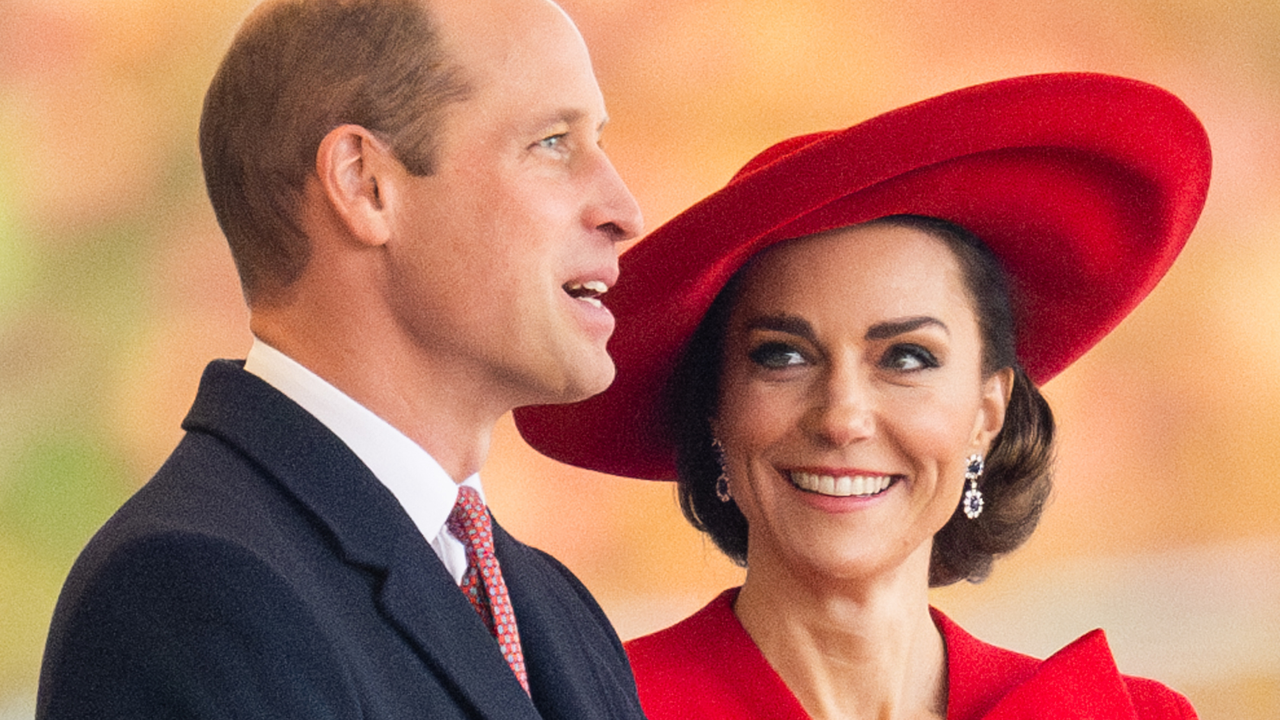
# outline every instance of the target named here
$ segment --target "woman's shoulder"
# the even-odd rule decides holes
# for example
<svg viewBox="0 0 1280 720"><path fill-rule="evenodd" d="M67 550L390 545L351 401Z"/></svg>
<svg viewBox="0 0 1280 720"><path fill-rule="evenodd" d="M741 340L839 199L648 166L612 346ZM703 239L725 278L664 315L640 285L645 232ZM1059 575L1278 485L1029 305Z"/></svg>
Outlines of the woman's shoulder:
<svg viewBox="0 0 1280 720"><path fill-rule="evenodd" d="M737 595L737 588L725 591L696 613L669 628L624 643L633 669L643 709L650 720L683 720L696 717L702 720L757 718L807 720L808 715L750 638L733 612L733 602Z"/></svg>
<svg viewBox="0 0 1280 720"><path fill-rule="evenodd" d="M1184 720L1197 718L1191 704L1180 694L1157 681L1122 675L1118 670L1102 630L1091 631L1044 660L995 646L977 639L935 609L934 618L947 643L950 690L948 717L954 720L1009 720L1026 717L1103 717L1121 720Z"/></svg>
<svg viewBox="0 0 1280 720"><path fill-rule="evenodd" d="M682 664L715 666L707 658L706 646L708 642L720 645L731 644L741 626L732 611L732 604L737 592L736 588L723 592L696 613L663 630L625 642L624 645L634 667L638 665L646 669L661 670L674 662Z"/></svg>
<svg viewBox="0 0 1280 720"><path fill-rule="evenodd" d="M1138 718L1156 720L1167 718L1182 720L1195 720L1198 716L1188 699L1180 693L1155 680L1130 676L1123 676Z"/></svg>

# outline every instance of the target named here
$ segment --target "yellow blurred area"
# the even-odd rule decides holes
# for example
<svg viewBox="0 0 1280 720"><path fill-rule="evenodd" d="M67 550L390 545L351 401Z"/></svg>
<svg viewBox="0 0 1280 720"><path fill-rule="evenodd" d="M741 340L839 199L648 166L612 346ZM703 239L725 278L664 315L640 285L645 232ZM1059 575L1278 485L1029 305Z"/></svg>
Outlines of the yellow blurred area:
<svg viewBox="0 0 1280 720"><path fill-rule="evenodd" d="M1271 0L792 0L563 0L588 41L612 115L605 144L653 228L720 185L750 156L783 137L849 125L892 108L958 87L1017 74L1069 70L1107 71L1160 84L1182 97L1208 127L1216 160L1206 211L1184 254L1146 303L1094 351L1045 388L1063 427L1058 487L1042 526L1026 547L998 564L991 581L938 591L934 601L981 638L1042 655L1096 626L1106 627L1122 671L1155 677L1187 693L1206 720L1280 718L1280 323L1280 6ZM225 44L250 4L241 0L182 4L145 0L0 0L0 720L30 717L45 631L63 576L90 533L165 459L208 358L244 355L249 338L234 269L203 195L195 139L201 97ZM561 557L597 595L625 638L656 629L687 615L741 575L680 518L672 487L567 469L528 450L508 422L501 425L484 477L496 515L514 534Z"/></svg>

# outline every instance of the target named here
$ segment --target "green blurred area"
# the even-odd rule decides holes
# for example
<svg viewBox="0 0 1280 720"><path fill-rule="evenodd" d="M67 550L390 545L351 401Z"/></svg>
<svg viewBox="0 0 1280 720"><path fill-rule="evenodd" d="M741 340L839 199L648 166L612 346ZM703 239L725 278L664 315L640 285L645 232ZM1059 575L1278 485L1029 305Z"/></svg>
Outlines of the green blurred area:
<svg viewBox="0 0 1280 720"><path fill-rule="evenodd" d="M0 254L4 260L0 301L0 487L0 631L6 649L0 656L0 687L30 687L57 591L70 564L89 536L139 484L112 429L112 392L122 351L135 341L141 325L142 270L149 245L138 238L154 237L154 229L134 218L111 217L52 237L24 224L13 207L7 204L0 213ZM7 184L20 173L3 172Z"/></svg>
<svg viewBox="0 0 1280 720"><path fill-rule="evenodd" d="M176 221L199 197L200 187L193 132L204 85L222 45L247 6L246 2L164 6L158 3L45 3L0 1L0 294L0 717L29 708L50 616L66 572L89 537L144 480L151 458L139 459L118 430L120 382L154 312L152 260Z"/></svg>

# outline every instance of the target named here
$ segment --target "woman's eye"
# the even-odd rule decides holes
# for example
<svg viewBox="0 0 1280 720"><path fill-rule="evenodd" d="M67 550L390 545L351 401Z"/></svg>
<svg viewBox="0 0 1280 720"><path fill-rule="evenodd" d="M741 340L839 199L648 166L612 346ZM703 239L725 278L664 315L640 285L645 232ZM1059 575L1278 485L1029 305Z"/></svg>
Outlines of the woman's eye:
<svg viewBox="0 0 1280 720"><path fill-rule="evenodd" d="M933 354L926 349L918 345L896 345L889 349L882 359L881 366L900 372L909 372L938 367L939 363Z"/></svg>
<svg viewBox="0 0 1280 720"><path fill-rule="evenodd" d="M768 369L779 369L804 364L806 360L805 356L797 349L784 343L770 342L759 346L749 352L748 356L752 362L761 367Z"/></svg>

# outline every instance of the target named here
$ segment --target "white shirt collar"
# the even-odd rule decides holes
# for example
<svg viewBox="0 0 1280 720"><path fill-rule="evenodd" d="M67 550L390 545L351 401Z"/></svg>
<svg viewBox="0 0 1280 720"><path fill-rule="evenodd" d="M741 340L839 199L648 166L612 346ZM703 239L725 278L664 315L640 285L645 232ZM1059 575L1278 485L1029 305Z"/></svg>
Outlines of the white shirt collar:
<svg viewBox="0 0 1280 720"><path fill-rule="evenodd" d="M445 530L445 523L457 499L458 486L433 457L420 446L386 421L288 356L255 338L245 362L245 370L266 381L315 417L344 442L393 494L455 579L459 582L466 567L465 553L460 542ZM478 474L474 474L461 483L476 489L485 498Z"/></svg>

